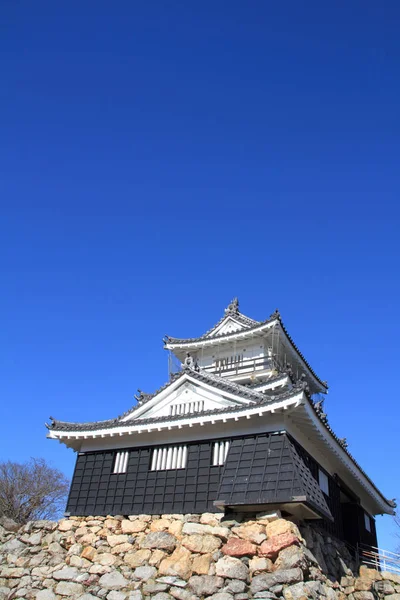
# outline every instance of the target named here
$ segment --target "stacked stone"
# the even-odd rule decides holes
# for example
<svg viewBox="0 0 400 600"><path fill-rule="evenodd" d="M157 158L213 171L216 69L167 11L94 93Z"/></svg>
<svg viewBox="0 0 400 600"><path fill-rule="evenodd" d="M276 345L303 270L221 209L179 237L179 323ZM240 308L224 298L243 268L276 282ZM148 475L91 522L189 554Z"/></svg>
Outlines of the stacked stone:
<svg viewBox="0 0 400 600"><path fill-rule="evenodd" d="M92 600L96 598L111 600L203 600L245 600L249 598L300 600L311 598L325 598L329 600L373 600L379 598L400 600L400 577L362 568L359 577L354 577L348 554L343 544L308 526L299 529L293 522L271 515L260 514L252 519L239 515L229 517L213 514L197 515L143 515L126 517L72 517L59 522L41 521L31 522L21 528L4 518L0 527L0 600Z"/></svg>

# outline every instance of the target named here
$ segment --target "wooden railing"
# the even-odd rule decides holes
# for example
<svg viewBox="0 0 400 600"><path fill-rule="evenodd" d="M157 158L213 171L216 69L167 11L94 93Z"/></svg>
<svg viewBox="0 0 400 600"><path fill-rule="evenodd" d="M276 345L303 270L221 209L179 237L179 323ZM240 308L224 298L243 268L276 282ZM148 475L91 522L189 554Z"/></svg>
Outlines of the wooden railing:
<svg viewBox="0 0 400 600"><path fill-rule="evenodd" d="M241 360L234 362L229 362L228 358L226 363L221 362L226 359L217 359L214 364L203 368L206 372L217 374L237 375L250 373L261 370L271 370L277 367L276 360L271 357L258 357L260 358Z"/></svg>

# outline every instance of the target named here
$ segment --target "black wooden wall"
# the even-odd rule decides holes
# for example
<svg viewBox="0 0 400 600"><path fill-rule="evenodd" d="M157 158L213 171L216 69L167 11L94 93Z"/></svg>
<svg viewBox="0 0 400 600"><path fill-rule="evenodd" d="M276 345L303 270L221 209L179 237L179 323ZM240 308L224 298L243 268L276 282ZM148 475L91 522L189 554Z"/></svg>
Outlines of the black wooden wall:
<svg viewBox="0 0 400 600"><path fill-rule="evenodd" d="M287 438L296 449L296 460L303 461L307 471L318 481L318 462L312 457L294 440L285 435L262 434L232 439L225 467L212 466L212 452L214 440L187 443L188 453L186 469L158 471L150 471L152 447L118 449L129 452L127 472L122 474L112 474L117 450L80 453L78 456L67 505L67 513L78 516L97 515L117 515L218 512L214 500L224 500L226 504L249 504L290 501L291 496L302 492L293 473L293 455L290 461L287 452ZM330 533L353 544L359 541L377 546L374 519L370 519L373 527L371 534L365 529L363 511L357 503L352 507L340 503L340 488L336 480L329 476L329 496L323 494L334 520L322 519L321 523ZM315 490L314 482L306 481L309 490L308 497L316 499L320 490Z"/></svg>
<svg viewBox="0 0 400 600"><path fill-rule="evenodd" d="M185 469L158 471L150 471L151 448L133 448L121 449L129 451L127 472L122 474L112 474L116 451L89 452L78 455L66 511L77 516L119 514L125 515L144 514L217 512L213 502L217 495L222 467L212 465L212 441L206 441L187 445L188 449L187 465Z"/></svg>

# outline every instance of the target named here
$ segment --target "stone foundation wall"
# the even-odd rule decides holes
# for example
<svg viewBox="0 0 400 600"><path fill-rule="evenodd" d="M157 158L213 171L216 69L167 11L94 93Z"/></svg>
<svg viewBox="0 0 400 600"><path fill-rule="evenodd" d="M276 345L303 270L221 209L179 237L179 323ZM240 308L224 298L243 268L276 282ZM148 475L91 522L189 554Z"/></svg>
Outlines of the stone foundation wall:
<svg viewBox="0 0 400 600"><path fill-rule="evenodd" d="M202 600L246 600L250 598L301 600L324 598L328 600L400 600L400 576L361 567L357 575L353 559L344 545L316 527L282 519L277 515L260 514L255 516L202 514L198 515L143 515L131 517L73 517L56 522L44 521L32 522L21 528L4 518L0 527L0 600L56 600L105 598L109 600Z"/></svg>

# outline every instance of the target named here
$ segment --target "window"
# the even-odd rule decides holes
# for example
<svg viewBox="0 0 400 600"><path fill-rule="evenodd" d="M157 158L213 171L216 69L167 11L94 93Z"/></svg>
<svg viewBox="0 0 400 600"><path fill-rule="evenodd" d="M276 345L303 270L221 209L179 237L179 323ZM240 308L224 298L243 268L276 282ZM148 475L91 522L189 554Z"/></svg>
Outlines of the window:
<svg viewBox="0 0 400 600"><path fill-rule="evenodd" d="M329 496L329 481L328 477L326 473L320 469L319 470L319 476L318 474L319 480L319 485L321 489L325 494Z"/></svg>
<svg viewBox="0 0 400 600"><path fill-rule="evenodd" d="M187 459L187 446L169 446L171 447L157 448L153 449L151 464L151 470L154 471L176 469L183 469L186 467Z"/></svg>
<svg viewBox="0 0 400 600"><path fill-rule="evenodd" d="M178 415L182 415L197 412L202 412L204 409L204 402L202 399L201 401L197 401L184 403L176 404L170 406L170 416Z"/></svg>
<svg viewBox="0 0 400 600"><path fill-rule="evenodd" d="M220 466L224 465L228 452L230 444L230 441L220 442L215 442L213 445L212 466Z"/></svg>
<svg viewBox="0 0 400 600"><path fill-rule="evenodd" d="M365 512L364 513L364 519L365 529L369 532L371 533L371 519L369 515Z"/></svg>
<svg viewBox="0 0 400 600"><path fill-rule="evenodd" d="M125 473L127 469L127 466L129 454L128 452L117 452L115 459L114 465L113 474L118 474Z"/></svg>

